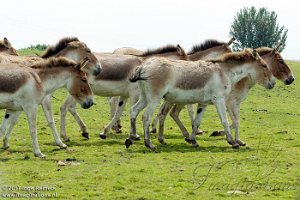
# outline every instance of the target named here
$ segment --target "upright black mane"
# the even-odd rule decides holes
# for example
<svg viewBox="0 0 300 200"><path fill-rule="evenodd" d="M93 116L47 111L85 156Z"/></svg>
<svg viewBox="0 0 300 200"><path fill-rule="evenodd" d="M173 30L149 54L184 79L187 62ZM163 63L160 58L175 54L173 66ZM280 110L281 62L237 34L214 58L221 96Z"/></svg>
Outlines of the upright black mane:
<svg viewBox="0 0 300 200"><path fill-rule="evenodd" d="M223 45L226 43L222 42L212 39L209 39L198 45L193 46L191 50L188 53L188 55L193 54L197 52L207 50L207 49Z"/></svg>
<svg viewBox="0 0 300 200"><path fill-rule="evenodd" d="M168 53L173 52L177 52L177 47L174 45L167 45L165 46L160 48L154 49L149 49L142 54L142 56L149 56L157 54Z"/></svg>
<svg viewBox="0 0 300 200"><path fill-rule="evenodd" d="M50 46L46 49L45 53L40 57L44 58L48 58L56 54L66 47L68 43L75 41L79 41L80 40L76 37L65 37L67 38L62 38L56 45Z"/></svg>

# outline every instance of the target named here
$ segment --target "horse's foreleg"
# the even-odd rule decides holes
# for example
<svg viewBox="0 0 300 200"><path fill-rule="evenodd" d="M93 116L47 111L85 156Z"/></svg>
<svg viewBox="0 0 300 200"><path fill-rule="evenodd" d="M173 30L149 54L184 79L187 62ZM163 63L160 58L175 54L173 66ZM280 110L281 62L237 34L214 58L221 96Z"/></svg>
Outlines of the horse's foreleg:
<svg viewBox="0 0 300 200"><path fill-rule="evenodd" d="M67 148L67 145L64 144L59 137L57 130L55 126L55 122L54 121L52 112L51 99L52 95L47 95L44 99L41 104L49 126L52 132L56 145L60 147L61 148Z"/></svg>
<svg viewBox="0 0 300 200"><path fill-rule="evenodd" d="M200 125L202 120L203 114L205 112L206 108L207 107L199 104L198 104L197 108L197 112L196 112L192 127L193 130L191 136L191 142L194 147L195 147L199 146L196 140L196 134L198 133L198 129Z"/></svg>
<svg viewBox="0 0 300 200"><path fill-rule="evenodd" d="M37 106L32 106L29 108L23 108L27 116L27 118L29 126L31 136L32 140L33 148L33 152L36 157L45 158L45 155L41 153L38 142L37 135L36 118L37 120Z"/></svg>
<svg viewBox="0 0 300 200"><path fill-rule="evenodd" d="M102 133L100 133L100 138L105 139L107 134L112 127L117 121L121 116L125 107L126 103L128 98L126 97L120 97L119 100L118 107L115 113L114 114L113 118L108 125L106 125L105 129L104 127L104 132Z"/></svg>
<svg viewBox="0 0 300 200"><path fill-rule="evenodd" d="M194 112L194 108L193 104L188 104L187 107L188 112L190 117L191 123L192 125L194 121L194 116L195 116ZM196 135L200 135L204 132L203 131L198 129L196 133Z"/></svg>
<svg viewBox="0 0 300 200"><path fill-rule="evenodd" d="M228 120L226 113L226 110L225 101L222 97L221 99L216 99L214 102L215 105L217 109L218 114L225 131L227 142L232 145L233 148L237 148L239 147L238 143L236 143L233 139L231 134L229 125Z"/></svg>
<svg viewBox="0 0 300 200"><path fill-rule="evenodd" d="M5 113L4 117L2 121L2 123L0 129L0 138L5 134L7 125L10 120L11 115L12 117L13 112L9 110L6 110Z"/></svg>
<svg viewBox="0 0 300 200"><path fill-rule="evenodd" d="M8 149L9 147L9 138L13 128L15 125L18 119L21 112L22 111L13 111L11 112L10 113L9 120L9 124L10 124L5 136L3 140L3 147L4 149Z"/></svg>
<svg viewBox="0 0 300 200"><path fill-rule="evenodd" d="M166 144L164 140L164 125L165 119L173 105L174 104L171 104L166 101L164 101L164 102L160 108L160 110L158 114L159 122L159 128L158 141L162 144Z"/></svg>
<svg viewBox="0 0 300 200"><path fill-rule="evenodd" d="M72 107L76 108L76 102L74 98L70 95L69 95L67 99L65 101L60 108L60 118L61 116L60 122L61 120L60 133L61 136L67 143L69 140L68 136L67 138L66 129L66 119L67 111L71 109L68 108ZM84 130L84 126L82 127L81 125L83 124L80 124L80 128L83 128Z"/></svg>
<svg viewBox="0 0 300 200"><path fill-rule="evenodd" d="M234 105L233 109L232 107L232 112L233 114L231 118L232 118L232 128L235 129L235 140L240 146L244 146L247 144L245 143L244 142L240 140L240 131L239 133L240 120L239 116L240 112L240 105L238 102L235 107Z"/></svg>
<svg viewBox="0 0 300 200"><path fill-rule="evenodd" d="M185 138L185 141L189 143L190 143L190 136L187 130L179 118L180 111L182 110L184 106L177 104L179 105L174 105L170 113L170 115L176 123L180 129L182 133L182 134Z"/></svg>

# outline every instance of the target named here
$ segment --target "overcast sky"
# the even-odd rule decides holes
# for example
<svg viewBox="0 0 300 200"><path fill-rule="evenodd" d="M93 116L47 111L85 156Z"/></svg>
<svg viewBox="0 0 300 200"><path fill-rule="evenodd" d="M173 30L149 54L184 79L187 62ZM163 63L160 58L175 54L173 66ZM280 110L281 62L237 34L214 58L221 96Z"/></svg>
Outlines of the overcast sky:
<svg viewBox="0 0 300 200"><path fill-rule="evenodd" d="M228 0L224 1L210 0L147 0L70 0L1 0L0 22L1 26L0 38L7 37L17 49L31 45L40 43L49 44L54 44L63 37L70 36L75 36L88 45L93 51L100 52L110 52L117 48L126 46L137 48L143 50L162 46L166 44L181 44L187 51L194 45L211 38L223 41L229 40L229 30L235 16L241 8L246 7L255 6L256 8L265 7L270 11L275 11L278 16L277 21L280 26L285 26L288 30L288 36L285 49L282 54L285 59L300 59L299 48L300 44L299 11L299 6L296 5L297 1L275 0Z"/></svg>

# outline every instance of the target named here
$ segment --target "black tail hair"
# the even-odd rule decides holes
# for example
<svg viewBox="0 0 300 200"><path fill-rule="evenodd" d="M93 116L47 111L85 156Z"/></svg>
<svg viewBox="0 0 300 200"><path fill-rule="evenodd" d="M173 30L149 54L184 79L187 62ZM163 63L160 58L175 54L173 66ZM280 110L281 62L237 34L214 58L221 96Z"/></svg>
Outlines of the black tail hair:
<svg viewBox="0 0 300 200"><path fill-rule="evenodd" d="M129 80L131 82L135 82L141 80L147 80L147 77L142 77L143 72L142 71L142 67L138 67L135 71L136 72L134 72L130 75Z"/></svg>

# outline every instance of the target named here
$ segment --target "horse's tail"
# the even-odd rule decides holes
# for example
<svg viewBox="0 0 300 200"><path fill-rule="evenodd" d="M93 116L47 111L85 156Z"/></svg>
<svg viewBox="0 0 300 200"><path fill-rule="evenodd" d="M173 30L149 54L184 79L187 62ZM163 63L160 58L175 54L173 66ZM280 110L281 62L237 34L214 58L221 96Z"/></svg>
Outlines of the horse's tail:
<svg viewBox="0 0 300 200"><path fill-rule="evenodd" d="M131 82L135 82L141 80L147 80L147 77L143 77L143 74L146 72L143 72L143 67L139 66L141 67L136 68L136 70L130 75L129 80Z"/></svg>

